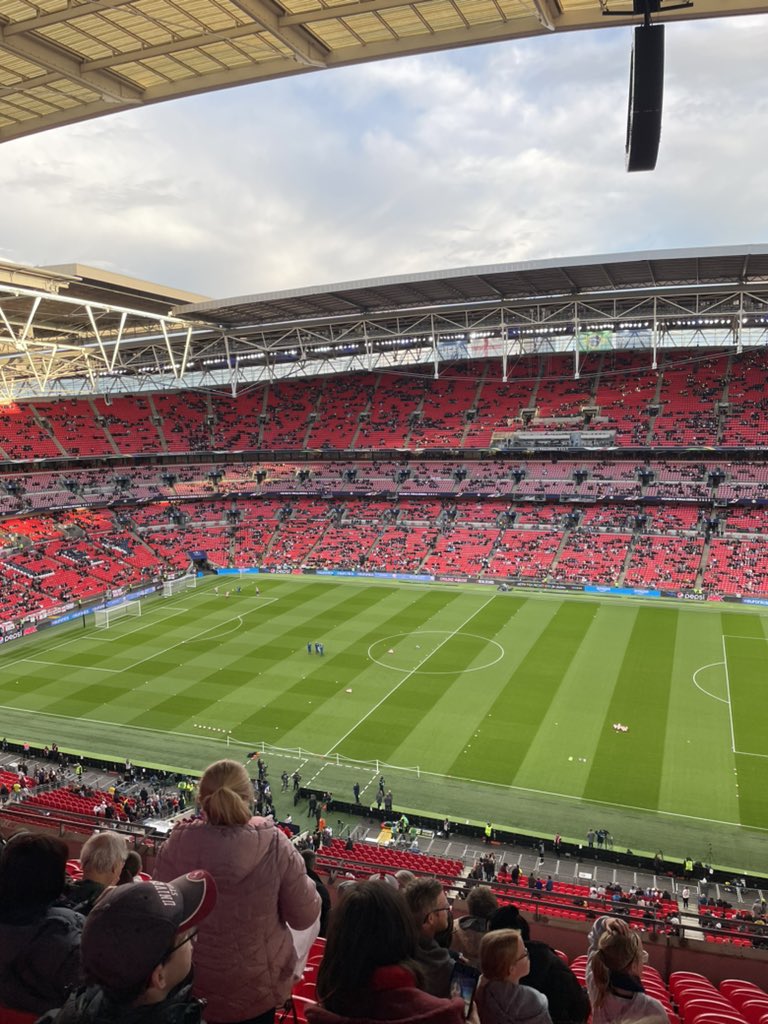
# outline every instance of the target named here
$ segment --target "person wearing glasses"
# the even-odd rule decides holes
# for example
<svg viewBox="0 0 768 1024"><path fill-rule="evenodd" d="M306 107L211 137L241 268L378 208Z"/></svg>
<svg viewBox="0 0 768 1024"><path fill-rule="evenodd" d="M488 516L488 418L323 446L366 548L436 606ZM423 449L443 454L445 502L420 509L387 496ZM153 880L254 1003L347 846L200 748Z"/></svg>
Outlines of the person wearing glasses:
<svg viewBox="0 0 768 1024"><path fill-rule="evenodd" d="M507 904L496 911L490 919L488 930L514 929L519 930L529 955L529 970L520 980L523 985L537 990L547 997L549 1014L554 1024L585 1024L590 1015L590 1004L588 996L573 972L546 942L531 940L529 923L515 905Z"/></svg>
<svg viewBox="0 0 768 1024"><path fill-rule="evenodd" d="M319 1005L309 1005L306 1009L308 1024L370 1024L380 1021L390 1024L464 1024L464 1000L438 998L424 991L420 983L417 926L403 896L397 888L380 881L364 881L356 884L344 893L331 915L324 956L318 971L316 990Z"/></svg>
<svg viewBox="0 0 768 1024"><path fill-rule="evenodd" d="M71 994L61 1009L49 1011L38 1024L202 1024L203 1003L191 996L192 951L198 924L206 918L216 903L217 894L214 879L206 871L195 871L166 883L154 881L107 888L97 901L86 920L81 943L81 963L86 984Z"/></svg>
<svg viewBox="0 0 768 1024"><path fill-rule="evenodd" d="M449 997L453 970L458 955L449 951L453 927L453 918L450 904L440 882L433 878L418 878L404 888L404 894L418 933L417 959L422 975L419 985L424 991L442 998Z"/></svg>
<svg viewBox="0 0 768 1024"><path fill-rule="evenodd" d="M481 977L475 997L481 1024L552 1024L548 1009L547 998L537 990L520 984L521 979L527 975L530 969L530 958L519 929L501 929L486 933L481 941L480 950Z"/></svg>

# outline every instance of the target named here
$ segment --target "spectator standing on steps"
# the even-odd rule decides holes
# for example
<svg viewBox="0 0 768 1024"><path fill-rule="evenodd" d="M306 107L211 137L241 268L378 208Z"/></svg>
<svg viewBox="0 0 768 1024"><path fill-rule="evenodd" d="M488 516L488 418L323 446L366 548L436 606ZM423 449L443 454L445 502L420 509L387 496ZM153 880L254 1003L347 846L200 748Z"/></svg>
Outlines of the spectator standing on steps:
<svg viewBox="0 0 768 1024"><path fill-rule="evenodd" d="M688 909L690 896L690 891L688 887L685 887L681 892L681 896L683 904L683 909Z"/></svg>
<svg viewBox="0 0 768 1024"><path fill-rule="evenodd" d="M195 955L194 994L208 1001L205 1017L210 1022L244 1022L259 1018L260 1024L272 1024L275 1007L282 1005L290 993L297 960L291 929L303 931L317 924L322 904L314 883L308 876L302 857L272 819L253 816L251 782L243 765L229 759L209 765L199 784L198 801L203 817L178 823L159 850L154 872L155 880L169 880L195 868L210 871L218 891L217 905L200 928Z"/></svg>

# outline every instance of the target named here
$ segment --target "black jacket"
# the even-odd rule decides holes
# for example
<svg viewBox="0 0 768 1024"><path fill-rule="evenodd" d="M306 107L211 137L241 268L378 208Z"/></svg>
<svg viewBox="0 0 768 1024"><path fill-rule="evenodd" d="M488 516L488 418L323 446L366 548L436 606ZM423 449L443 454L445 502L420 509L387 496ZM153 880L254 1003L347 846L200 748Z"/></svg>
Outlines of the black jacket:
<svg viewBox="0 0 768 1024"><path fill-rule="evenodd" d="M0 912L0 1005L31 1013L41 1013L62 1003L70 988L80 982L80 938L85 919L79 914L64 908L51 906L25 915L12 916L8 911Z"/></svg>
<svg viewBox="0 0 768 1024"><path fill-rule="evenodd" d="M109 999L100 986L92 986L81 988L69 996L64 1006L56 1010L52 1010L39 1020L36 1024L204 1024L202 1014L205 1002L191 997L191 986L185 985L169 994L167 1000L149 1005L133 1007L116 1004Z"/></svg>
<svg viewBox="0 0 768 1024"><path fill-rule="evenodd" d="M107 886L92 880L83 878L70 884L64 894L64 905L81 914L87 916L97 900L104 891Z"/></svg>
<svg viewBox="0 0 768 1024"><path fill-rule="evenodd" d="M588 1018L590 1011L589 999L585 990L571 970L545 942L529 941L526 946L530 956L530 972L520 982L536 989L547 997L550 1015L554 1024L583 1024Z"/></svg>

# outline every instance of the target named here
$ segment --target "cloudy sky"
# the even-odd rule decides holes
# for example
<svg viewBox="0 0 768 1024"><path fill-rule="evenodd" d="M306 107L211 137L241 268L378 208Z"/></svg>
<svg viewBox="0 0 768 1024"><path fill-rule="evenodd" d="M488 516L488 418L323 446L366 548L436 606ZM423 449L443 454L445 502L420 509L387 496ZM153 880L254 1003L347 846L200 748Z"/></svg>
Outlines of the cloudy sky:
<svg viewBox="0 0 768 1024"><path fill-rule="evenodd" d="M217 297L370 277L519 260L651 249L768 242L768 16L681 23L667 27L665 112L657 171L630 175L624 172L624 139L631 29L623 25L596 32L551 36L349 68L220 92L57 130L0 146L0 187L4 201L0 257L29 264L86 263Z"/></svg>

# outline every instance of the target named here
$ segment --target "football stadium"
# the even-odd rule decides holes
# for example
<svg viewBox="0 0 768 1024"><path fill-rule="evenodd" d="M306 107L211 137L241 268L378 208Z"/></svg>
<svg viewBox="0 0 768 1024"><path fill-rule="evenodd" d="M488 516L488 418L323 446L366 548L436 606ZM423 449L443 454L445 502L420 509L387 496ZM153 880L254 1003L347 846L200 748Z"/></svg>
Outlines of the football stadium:
<svg viewBox="0 0 768 1024"><path fill-rule="evenodd" d="M106 825L142 854L148 882L206 767L225 757L247 767L259 807L298 842L316 843L317 869L328 886L401 870L438 877L458 912L466 878L488 859L497 903L517 905L583 982L587 924L611 906L610 885L631 896L623 918L652 949L643 982L673 1024L768 1024L766 978L768 757L763 695L768 664L768 245L724 245L497 263L213 299L85 264L38 266L0 261L0 828L2 836L50 834L67 840L70 876L80 877L80 846ZM181 4L51 2L2 18L0 65L16 69L0 95L0 142L163 100L307 71L459 45L598 26L609 5L578 0L511 0L506 4L387 2L359 5L233 3L233 23L217 20L226 4L199 4L192 33ZM39 1007L9 997L0 983L0 1024L37 1020ZM635 0L632 12L674 25L688 5ZM697 16L765 12L765 4L697 2ZM294 991L294 1022L317 996L311 962Z"/></svg>

